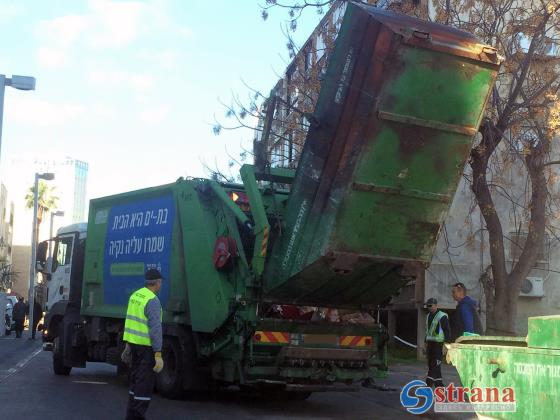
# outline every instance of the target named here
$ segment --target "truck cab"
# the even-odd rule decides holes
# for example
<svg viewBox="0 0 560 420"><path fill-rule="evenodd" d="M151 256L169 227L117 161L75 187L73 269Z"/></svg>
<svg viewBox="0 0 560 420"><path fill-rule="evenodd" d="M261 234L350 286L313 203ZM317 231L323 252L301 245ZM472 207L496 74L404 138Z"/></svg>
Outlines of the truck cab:
<svg viewBox="0 0 560 420"><path fill-rule="evenodd" d="M83 270L83 261L77 265L77 253L83 254L87 232L87 223L75 223L58 229L56 236L39 244L37 255L37 268L47 280L47 297L45 322L43 332L43 341L52 342L52 335L48 332L56 330L56 325L63 317L70 300L80 296L77 289L81 290L81 277ZM77 277L79 281L72 282L73 277ZM51 255L46 256L49 249Z"/></svg>

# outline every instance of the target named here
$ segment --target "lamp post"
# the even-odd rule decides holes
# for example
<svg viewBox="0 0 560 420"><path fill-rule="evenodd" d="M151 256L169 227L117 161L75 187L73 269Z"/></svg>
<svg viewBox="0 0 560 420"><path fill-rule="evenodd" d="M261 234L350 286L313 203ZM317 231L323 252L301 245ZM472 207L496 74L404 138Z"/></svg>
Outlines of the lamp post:
<svg viewBox="0 0 560 420"><path fill-rule="evenodd" d="M0 153L1 151L2 129L3 116L4 96L6 86L10 86L16 89L23 90L35 90L36 81L34 77L13 75L11 78L7 78L4 74L0 74Z"/></svg>
<svg viewBox="0 0 560 420"><path fill-rule="evenodd" d="M56 212L51 212L50 222L49 239L53 239L53 225L54 217L57 216L63 216L65 215L64 211L54 211ZM47 256L52 257L52 250L53 252L52 246L50 240L49 242L49 248L48 246L49 252Z"/></svg>
<svg viewBox="0 0 560 420"><path fill-rule="evenodd" d="M34 207L32 229L32 233L31 256L28 298L29 312L29 328L31 332L33 327L34 305L34 291L36 272L36 260L37 232L38 199L39 180L42 179L47 181L51 180L55 177L53 173L35 173L34 190Z"/></svg>

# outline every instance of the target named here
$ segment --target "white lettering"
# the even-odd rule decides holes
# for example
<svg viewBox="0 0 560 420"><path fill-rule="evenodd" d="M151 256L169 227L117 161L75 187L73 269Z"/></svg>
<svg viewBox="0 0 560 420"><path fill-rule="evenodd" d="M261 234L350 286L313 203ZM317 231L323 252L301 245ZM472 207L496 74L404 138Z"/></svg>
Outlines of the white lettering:
<svg viewBox="0 0 560 420"><path fill-rule="evenodd" d="M282 262L282 268L285 269L287 265L294 246L297 234L299 232L306 210L307 204L307 200L304 200L301 205L296 220L296 222L293 229L285 256Z"/></svg>

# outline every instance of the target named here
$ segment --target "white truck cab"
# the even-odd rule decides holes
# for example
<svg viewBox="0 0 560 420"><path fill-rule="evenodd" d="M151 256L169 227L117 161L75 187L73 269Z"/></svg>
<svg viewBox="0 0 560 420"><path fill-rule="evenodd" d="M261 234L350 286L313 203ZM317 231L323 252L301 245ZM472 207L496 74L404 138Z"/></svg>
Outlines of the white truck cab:
<svg viewBox="0 0 560 420"><path fill-rule="evenodd" d="M86 238L87 230L87 223L78 223L59 228L56 237L51 239L52 257L47 258L46 264L47 284L47 311L57 302L61 300L69 300L69 295L73 253L74 247L74 241Z"/></svg>
<svg viewBox="0 0 560 420"><path fill-rule="evenodd" d="M43 339L49 341L48 333L65 314L68 303L71 299L71 293L75 295L82 292L78 290L72 291L72 279L78 276L80 283L83 269L83 254L85 247L85 241L87 233L87 223L76 223L58 229L56 236L38 245L36 258L37 270L47 278L47 295L45 325L43 332ZM50 244L51 255L46 256ZM76 254L81 253L81 260Z"/></svg>

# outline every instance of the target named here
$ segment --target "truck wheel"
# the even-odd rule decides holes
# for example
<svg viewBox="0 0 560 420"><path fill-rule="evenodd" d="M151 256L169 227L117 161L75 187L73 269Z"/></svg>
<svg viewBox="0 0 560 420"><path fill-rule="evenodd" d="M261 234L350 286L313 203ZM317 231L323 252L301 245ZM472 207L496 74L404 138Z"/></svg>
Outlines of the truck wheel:
<svg viewBox="0 0 560 420"><path fill-rule="evenodd" d="M156 377L156 388L163 397L173 399L178 398L182 396L182 388L184 368L180 346L176 339L171 337L163 337L162 355L164 363L163 369Z"/></svg>
<svg viewBox="0 0 560 420"><path fill-rule="evenodd" d="M62 375L66 376L70 374L72 368L64 365L63 356L63 326L62 321L57 328L58 332L57 337L54 339L52 352L53 356L53 370L56 375Z"/></svg>

